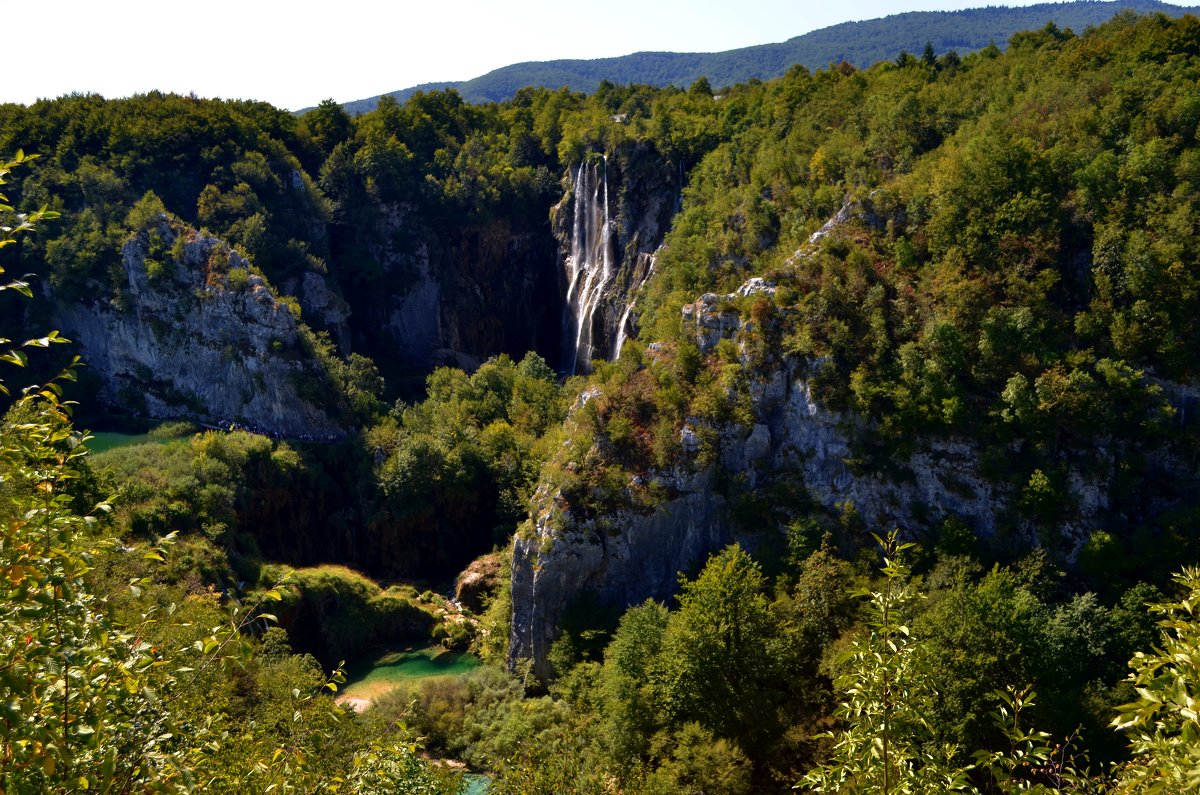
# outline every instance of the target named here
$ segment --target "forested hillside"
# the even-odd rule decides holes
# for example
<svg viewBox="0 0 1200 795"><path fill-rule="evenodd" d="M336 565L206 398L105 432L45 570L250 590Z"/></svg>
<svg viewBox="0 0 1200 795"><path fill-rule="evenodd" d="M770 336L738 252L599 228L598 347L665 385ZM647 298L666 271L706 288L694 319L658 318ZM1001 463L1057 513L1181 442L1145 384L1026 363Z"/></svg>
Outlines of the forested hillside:
<svg viewBox="0 0 1200 795"><path fill-rule="evenodd" d="M1199 472L1200 20L1126 14L1083 33L1048 24L972 54L906 54L859 69L847 63L724 88L602 84L591 95L527 87L502 104L469 105L455 91L422 93L353 118L331 101L299 118L268 106L153 94L115 102L88 95L0 108L0 151L39 153L5 164L0 329L4 385L13 392L0 435L0 790L457 792L458 775L424 758L459 760L492 776L492 793L1192 792L1200 788L1196 696ZM470 674L407 683L350 711L331 699L341 661L429 642L477 653L485 664ZM83 426L152 428L143 443L92 453ZM471 588L448 597L449 579L474 559Z"/></svg>
<svg viewBox="0 0 1200 795"><path fill-rule="evenodd" d="M432 83L385 94L403 103L416 92L454 89L470 103L506 102L525 86L560 87L591 93L603 82L685 87L704 76L715 87L779 77L797 63L813 71L846 61L859 68L898 57L901 52L920 54L928 44L937 56L953 50L963 55L993 44L1003 47L1012 34L1051 23L1080 32L1108 20L1123 10L1179 16L1196 10L1153 0L1086 0L1082 2L1045 3L1019 7L992 6L948 12L906 12L878 19L841 23L780 42L714 53L640 52L622 56L589 60L561 60L512 64L467 81ZM374 109L380 98L374 97L345 103L343 107L352 115Z"/></svg>

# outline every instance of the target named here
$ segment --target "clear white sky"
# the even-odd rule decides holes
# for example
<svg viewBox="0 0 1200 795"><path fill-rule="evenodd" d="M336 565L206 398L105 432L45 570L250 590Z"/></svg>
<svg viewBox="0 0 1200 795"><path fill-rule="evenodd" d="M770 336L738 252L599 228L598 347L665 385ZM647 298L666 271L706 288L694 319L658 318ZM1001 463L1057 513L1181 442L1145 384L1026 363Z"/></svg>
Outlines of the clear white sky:
<svg viewBox="0 0 1200 795"><path fill-rule="evenodd" d="M298 109L331 97L343 103L426 82L466 80L513 62L615 56L642 50L715 51L778 41L843 21L868 19L913 10L945 10L994 4L1029 5L1038 0L903 0L895 3L882 0L603 0L376 0L289 0L64 0L16 5L16 0L3 0L6 16L0 101L24 103L73 92L94 92L112 98L153 90L217 97L265 100L283 108Z"/></svg>

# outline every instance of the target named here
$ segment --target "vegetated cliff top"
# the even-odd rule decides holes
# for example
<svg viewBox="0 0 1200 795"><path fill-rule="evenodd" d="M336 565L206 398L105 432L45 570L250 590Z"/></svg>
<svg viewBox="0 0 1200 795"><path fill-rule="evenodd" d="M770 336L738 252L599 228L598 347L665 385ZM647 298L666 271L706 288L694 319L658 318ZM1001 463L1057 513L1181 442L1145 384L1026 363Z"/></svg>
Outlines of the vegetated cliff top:
<svg viewBox="0 0 1200 795"><path fill-rule="evenodd" d="M1013 33L1042 27L1049 22L1080 32L1127 10L1140 14L1163 13L1171 17L1200 12L1200 6L1187 7L1154 0L1079 0L1075 2L1045 3L1017 8L998 6L950 11L908 12L871 20L845 22L797 36L786 41L712 53L640 52L622 56L589 60L570 59L512 64L467 81L427 83L388 93L402 103L418 91L435 91L454 88L470 103L503 102L527 85L592 93L604 79L615 83L687 87L703 75L715 87L782 76L795 63L814 70L845 61L860 67L897 57L902 51L919 54L929 42L938 56L954 49L962 55L995 44L1003 47ZM351 115L375 109L379 96L343 103Z"/></svg>

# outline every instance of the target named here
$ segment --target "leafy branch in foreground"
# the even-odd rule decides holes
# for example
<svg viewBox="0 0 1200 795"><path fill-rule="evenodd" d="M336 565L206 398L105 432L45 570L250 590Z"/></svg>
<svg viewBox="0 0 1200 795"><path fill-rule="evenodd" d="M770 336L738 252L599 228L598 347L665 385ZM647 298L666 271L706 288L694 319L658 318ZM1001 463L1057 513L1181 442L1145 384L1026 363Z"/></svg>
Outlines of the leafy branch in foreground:
<svg viewBox="0 0 1200 795"><path fill-rule="evenodd" d="M859 594L870 598L867 604L869 636L855 640L836 662L841 672L834 685L844 696L835 713L847 728L825 736L833 741L833 758L804 777L798 787L816 793L880 793L887 795L927 793L974 792L981 780L988 792L1011 793L1093 792L1103 785L1079 771L1071 741L1051 747L1047 733L1021 728L1021 713L1035 703L1032 690L994 694L1001 704L993 716L997 727L1010 744L1006 751L977 751L971 764L960 761L965 754L957 744L941 742L927 716L937 693L928 653L905 622L912 604L922 597L908 581L909 573L901 554L913 545L900 543L895 530L884 539L877 538L883 551L882 587Z"/></svg>
<svg viewBox="0 0 1200 795"><path fill-rule="evenodd" d="M0 248L14 243L17 236L24 232L33 230L39 221L57 218L60 214L45 207L31 213L15 213L14 208L8 204L9 199L6 194L0 193L0 214L5 219L0 225ZM11 161L0 163L0 185L8 184L7 178L14 168L28 163L40 156L35 154L27 155L19 149ZM27 284L18 288L27 295L29 295Z"/></svg>
<svg viewBox="0 0 1200 795"><path fill-rule="evenodd" d="M992 718L1009 743L1007 750L976 750L971 764L956 763L963 751L956 745L939 744L922 711L934 692L923 649L903 622L906 606L919 597L907 582L908 570L897 556L906 548L893 533L880 542L884 551L883 586L869 595L869 638L855 640L839 661L843 672L834 684L845 697L836 712L847 728L828 737L834 741L832 759L803 778L798 787L819 793L908 793L973 791L981 781L986 792L1158 794L1200 792L1200 578L1200 568L1186 568L1174 577L1184 594L1174 601L1150 605L1151 611L1160 614L1161 646L1133 656L1129 678L1139 698L1120 707L1111 725L1128 736L1133 758L1108 775L1090 773L1086 756L1076 751L1073 736L1051 746L1047 733L1022 728L1021 714L1035 703L1031 689L995 694L1001 703Z"/></svg>
<svg viewBox="0 0 1200 795"><path fill-rule="evenodd" d="M924 707L934 695L922 647L915 642L906 623L911 605L920 597L908 582L909 570L899 555L913 545L900 543L895 530L884 539L878 539L883 549L883 584L878 591L861 591L867 598L869 637L855 640L837 662L841 672L834 685L844 696L835 715L848 725L843 731L826 735L835 742L831 762L808 773L800 786L816 793L866 792L887 794L968 791L967 774L970 768L954 765L957 748L936 743Z"/></svg>
<svg viewBox="0 0 1200 795"><path fill-rule="evenodd" d="M44 207L32 213L16 213L6 194L0 192L0 249L15 243L19 234L34 230L40 221L57 218L59 214ZM27 340L16 348L6 350L0 349L0 361L24 367L28 357L21 348L34 347L48 348L51 344L69 342L56 331L51 331L44 336ZM11 161L0 163L0 185L6 184L8 175L17 167L35 159L38 155L26 155L19 150ZM14 290L27 297L33 297L28 282L21 280L6 282L0 282L0 292ZM0 378L0 394L10 394ZM7 345L12 341L0 336L0 346ZM74 379L69 367L62 377ZM57 390L57 386L53 384L45 388ZM0 265L0 276L6 272Z"/></svg>
<svg viewBox="0 0 1200 795"><path fill-rule="evenodd" d="M1200 608L1200 568L1188 567L1174 577L1186 595L1176 601L1151 606L1151 610L1164 616L1159 623L1162 633L1161 648L1136 653L1131 663L1133 670L1129 677L1139 696L1137 700L1118 708L1119 714L1112 722L1113 727L1128 734L1134 759L1121 769L1119 791L1130 793L1161 793L1194 792L1200 790L1200 622L1196 613Z"/></svg>

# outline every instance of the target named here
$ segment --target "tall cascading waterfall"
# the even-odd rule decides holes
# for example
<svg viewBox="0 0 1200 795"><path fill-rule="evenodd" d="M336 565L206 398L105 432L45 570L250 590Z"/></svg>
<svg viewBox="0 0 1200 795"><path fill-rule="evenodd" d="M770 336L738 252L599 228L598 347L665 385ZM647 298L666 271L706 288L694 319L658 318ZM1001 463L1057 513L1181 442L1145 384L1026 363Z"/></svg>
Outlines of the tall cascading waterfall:
<svg viewBox="0 0 1200 795"><path fill-rule="evenodd" d="M574 219L570 251L565 263L568 286L565 303L563 329L563 371L569 374L590 372L594 349L595 326L599 309L606 289L613 276L607 177L607 158L591 164L582 163L577 172L574 185Z"/></svg>
<svg viewBox="0 0 1200 795"><path fill-rule="evenodd" d="M618 358L626 341L638 332L638 294L655 269L655 260L678 206L679 189L673 163L660 157L650 146L640 146L619 153L612 159L594 153L569 173L573 188L554 210L552 225L559 244L563 305L560 372L566 375L589 373L595 360Z"/></svg>

